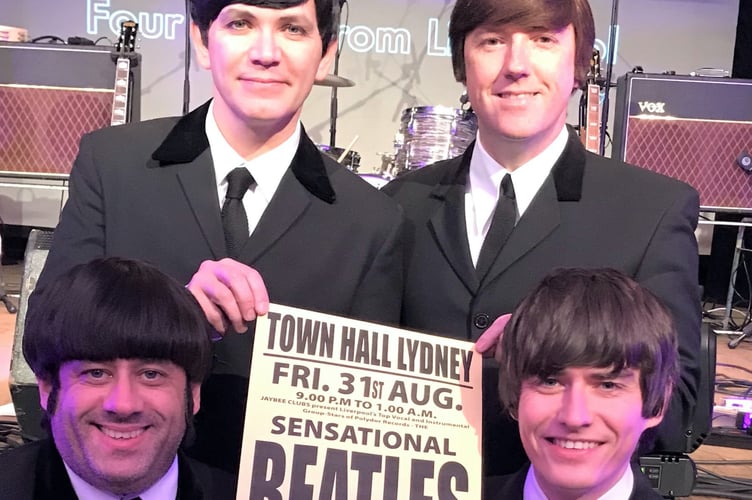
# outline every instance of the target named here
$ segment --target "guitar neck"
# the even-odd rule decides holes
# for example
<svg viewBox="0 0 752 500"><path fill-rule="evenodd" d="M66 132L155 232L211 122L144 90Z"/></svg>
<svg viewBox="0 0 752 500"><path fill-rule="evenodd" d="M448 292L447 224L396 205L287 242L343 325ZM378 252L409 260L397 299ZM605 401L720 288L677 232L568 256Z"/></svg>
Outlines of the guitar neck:
<svg viewBox="0 0 752 500"><path fill-rule="evenodd" d="M600 92L600 88L598 84L588 84L586 90L586 101L585 126L583 131L581 131L581 139L584 146L588 151L598 154L600 153L600 119L601 115Z"/></svg>
<svg viewBox="0 0 752 500"><path fill-rule="evenodd" d="M130 59L127 57L118 57L116 64L116 68L114 92L111 119L111 126L125 124L128 120L128 99L130 79Z"/></svg>

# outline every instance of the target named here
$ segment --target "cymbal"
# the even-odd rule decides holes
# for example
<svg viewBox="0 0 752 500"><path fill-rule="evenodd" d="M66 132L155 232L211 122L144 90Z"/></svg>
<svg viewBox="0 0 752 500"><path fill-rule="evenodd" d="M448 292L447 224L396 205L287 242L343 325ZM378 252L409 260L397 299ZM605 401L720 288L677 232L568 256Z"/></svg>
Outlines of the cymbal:
<svg viewBox="0 0 752 500"><path fill-rule="evenodd" d="M355 86L355 82L349 79L339 76L340 75L328 74L323 79L314 81L314 85L320 86L341 88L342 87L351 87Z"/></svg>

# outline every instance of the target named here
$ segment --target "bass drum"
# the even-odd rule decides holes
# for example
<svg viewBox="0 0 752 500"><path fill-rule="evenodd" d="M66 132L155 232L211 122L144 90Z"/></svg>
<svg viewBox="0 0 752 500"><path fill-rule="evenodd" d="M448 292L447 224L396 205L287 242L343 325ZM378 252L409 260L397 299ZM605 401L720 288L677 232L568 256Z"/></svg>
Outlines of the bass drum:
<svg viewBox="0 0 752 500"><path fill-rule="evenodd" d="M395 156L395 163L394 167L395 175L423 167L434 162L460 156L474 139L477 129L477 116L470 110L465 110L441 106L425 106L405 109L401 116L400 132L396 136L401 138L401 144Z"/></svg>

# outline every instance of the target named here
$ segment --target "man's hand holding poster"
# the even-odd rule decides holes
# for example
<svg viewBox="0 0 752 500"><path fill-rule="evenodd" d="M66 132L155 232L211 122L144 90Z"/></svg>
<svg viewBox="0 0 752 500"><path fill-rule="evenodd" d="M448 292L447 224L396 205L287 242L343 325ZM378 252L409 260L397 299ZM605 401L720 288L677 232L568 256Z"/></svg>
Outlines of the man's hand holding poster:
<svg viewBox="0 0 752 500"><path fill-rule="evenodd" d="M481 356L473 350L473 343L423 334L350 319L271 304L269 314L257 319L237 499L344 499L424 500L476 499L481 497Z"/></svg>

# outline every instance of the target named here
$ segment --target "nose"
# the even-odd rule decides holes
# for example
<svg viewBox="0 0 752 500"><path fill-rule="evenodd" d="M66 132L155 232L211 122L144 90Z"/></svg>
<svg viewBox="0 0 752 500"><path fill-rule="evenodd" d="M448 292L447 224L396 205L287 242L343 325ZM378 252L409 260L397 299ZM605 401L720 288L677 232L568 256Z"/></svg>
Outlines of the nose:
<svg viewBox="0 0 752 500"><path fill-rule="evenodd" d="M508 79L516 80L529 74L530 58L530 41L525 35L517 33L510 38L507 43L507 49L505 53L504 69L505 75Z"/></svg>
<svg viewBox="0 0 752 500"><path fill-rule="evenodd" d="M256 32L251 46L249 56L253 64L269 67L279 64L280 56L280 49L274 33L272 30L263 29Z"/></svg>
<svg viewBox="0 0 752 500"><path fill-rule="evenodd" d="M592 417L590 403L586 388L575 386L571 386L566 389L562 395L558 416L560 422L568 427L573 428L585 427L592 423Z"/></svg>
<svg viewBox="0 0 752 500"><path fill-rule="evenodd" d="M141 411L143 402L143 399L139 393L138 387L138 383L129 377L117 377L112 383L104 402L104 409L109 412L120 415L130 415Z"/></svg>

